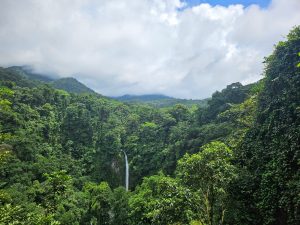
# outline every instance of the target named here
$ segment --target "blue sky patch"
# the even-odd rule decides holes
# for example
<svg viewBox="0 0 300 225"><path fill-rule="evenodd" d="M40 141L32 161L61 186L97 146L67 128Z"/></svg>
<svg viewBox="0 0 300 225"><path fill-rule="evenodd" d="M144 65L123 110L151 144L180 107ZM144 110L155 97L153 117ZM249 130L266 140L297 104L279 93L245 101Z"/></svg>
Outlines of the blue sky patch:
<svg viewBox="0 0 300 225"><path fill-rule="evenodd" d="M265 8L270 4L271 0L182 0L182 1L187 3L187 6L185 7L190 7L198 5L202 3L208 3L214 6L216 5L229 6L227 5L237 4L241 4L247 7L248 6L252 4L256 4L262 7L263 8Z"/></svg>

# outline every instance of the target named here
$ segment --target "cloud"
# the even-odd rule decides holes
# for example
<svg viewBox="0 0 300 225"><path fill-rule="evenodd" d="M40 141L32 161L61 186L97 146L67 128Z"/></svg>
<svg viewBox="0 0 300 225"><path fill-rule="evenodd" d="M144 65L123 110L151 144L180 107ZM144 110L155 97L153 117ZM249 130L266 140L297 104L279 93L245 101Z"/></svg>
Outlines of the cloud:
<svg viewBox="0 0 300 225"><path fill-rule="evenodd" d="M57 74L59 76L74 76L100 93L111 96L130 94L160 93L183 98L202 98L210 96L215 90L220 90L228 84L239 81L245 83L256 81L261 77L263 57L271 53L274 44L283 39L292 27L300 24L300 0L273 0L268 8L261 8L255 4L245 8L241 5L232 5L227 7L204 4L186 8L185 4L179 0L89 0L62 0L58 1L50 0L26 0L22 1L12 0L2 0L0 4L0 66L23 65L32 65L37 72Z"/></svg>

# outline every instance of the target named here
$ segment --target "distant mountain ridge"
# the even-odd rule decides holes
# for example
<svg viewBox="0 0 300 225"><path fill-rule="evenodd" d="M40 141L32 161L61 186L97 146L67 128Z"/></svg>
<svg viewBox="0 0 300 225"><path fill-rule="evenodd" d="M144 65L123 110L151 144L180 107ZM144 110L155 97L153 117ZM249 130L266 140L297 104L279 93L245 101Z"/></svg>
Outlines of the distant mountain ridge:
<svg viewBox="0 0 300 225"><path fill-rule="evenodd" d="M155 94L137 95L133 95L127 94L122 96L114 97L114 98L119 100L122 101L151 101L155 100L170 99L175 99L175 98L168 96L160 94Z"/></svg>
<svg viewBox="0 0 300 225"><path fill-rule="evenodd" d="M72 77L61 78L57 78L47 75L35 73L30 67L22 66L14 66L6 68L0 68L0 81L6 81L12 82L19 86L24 87L32 87L43 84L48 84L52 86L57 89L61 89L70 93L77 93L75 94L85 93L96 94L96 92L80 82L76 79ZM111 98L125 103L132 104L144 104L159 108L167 107L171 107L177 104L182 104L191 107L196 105L206 107L208 99L201 100L183 99L176 98L160 94L131 95L127 94L122 96L114 97L109 97Z"/></svg>
<svg viewBox="0 0 300 225"><path fill-rule="evenodd" d="M112 97L115 99L125 103L130 103L135 104L133 103L146 104L159 108L166 107L170 107L177 104L182 104L191 107L195 105L200 105L204 107L208 104L207 103L208 99L199 100L185 99L181 99L168 96L160 94L156 94L136 95L131 95L127 94L125 95L116 97Z"/></svg>

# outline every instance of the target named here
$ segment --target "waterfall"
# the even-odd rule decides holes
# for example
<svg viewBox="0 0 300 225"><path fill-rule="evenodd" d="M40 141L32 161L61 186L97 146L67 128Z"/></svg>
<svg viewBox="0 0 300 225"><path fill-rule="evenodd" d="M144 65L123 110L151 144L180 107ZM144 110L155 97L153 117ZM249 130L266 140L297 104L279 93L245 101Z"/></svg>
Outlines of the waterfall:
<svg viewBox="0 0 300 225"><path fill-rule="evenodd" d="M126 173L125 179L125 183L126 191L130 190L129 189L129 168L127 155L125 151L123 150L121 151L124 153L125 163L125 175Z"/></svg>

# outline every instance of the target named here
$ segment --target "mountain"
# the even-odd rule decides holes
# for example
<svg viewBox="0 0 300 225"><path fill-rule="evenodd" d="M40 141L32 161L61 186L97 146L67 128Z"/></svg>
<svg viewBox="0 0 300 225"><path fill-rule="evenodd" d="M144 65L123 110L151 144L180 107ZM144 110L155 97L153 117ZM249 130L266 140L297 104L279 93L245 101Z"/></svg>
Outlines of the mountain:
<svg viewBox="0 0 300 225"><path fill-rule="evenodd" d="M94 91L83 84L74 78L70 77L58 79L53 78L48 75L34 73L30 67L24 66L11 66L13 67L4 68L0 67L0 81L4 82L12 82L21 87L32 87L37 86L43 84L48 84L54 87L54 88L64 90L71 93L95 93Z"/></svg>
<svg viewBox="0 0 300 225"><path fill-rule="evenodd" d="M115 99L125 102L131 102L129 101L138 102L144 102L151 101L162 100L169 99L173 99L175 98L163 95L158 94L140 95L130 95L126 94L128 95L118 96L120 97L115 97Z"/></svg>
<svg viewBox="0 0 300 225"><path fill-rule="evenodd" d="M158 108L169 107L173 106L177 104L181 104L185 105L189 107L194 106L192 105L206 106L207 104L208 99L199 100L185 99L180 99L160 94L150 94L148 95L125 95L117 97L112 97L115 99L125 103L135 104L137 103L150 105Z"/></svg>
<svg viewBox="0 0 300 225"><path fill-rule="evenodd" d="M28 66L10 66L12 67L8 67L7 69L18 74L27 78L27 79L39 81L44 82L50 82L54 80L54 78L52 78L48 75L41 74L35 73L34 73L32 68Z"/></svg>
<svg viewBox="0 0 300 225"><path fill-rule="evenodd" d="M33 87L38 85L39 83L40 85L39 81L35 80L30 80L25 74L25 72L20 70L16 68L4 68L0 67L0 82L1 84L10 85L14 84L20 87Z"/></svg>
<svg viewBox="0 0 300 225"><path fill-rule="evenodd" d="M57 89L61 89L71 93L78 93L76 94L83 93L95 93L94 91L83 84L74 78L70 77L66 77L68 78L62 78L51 82L52 85Z"/></svg>

